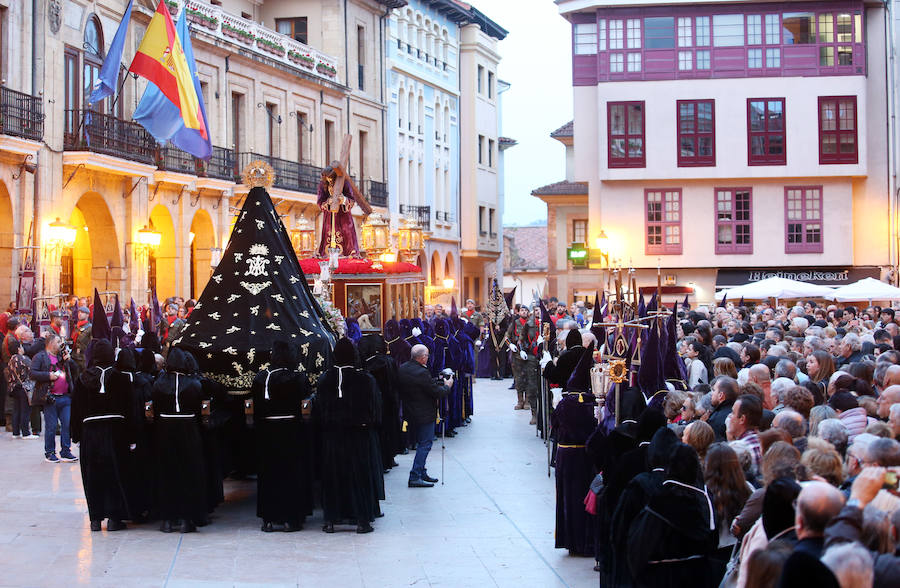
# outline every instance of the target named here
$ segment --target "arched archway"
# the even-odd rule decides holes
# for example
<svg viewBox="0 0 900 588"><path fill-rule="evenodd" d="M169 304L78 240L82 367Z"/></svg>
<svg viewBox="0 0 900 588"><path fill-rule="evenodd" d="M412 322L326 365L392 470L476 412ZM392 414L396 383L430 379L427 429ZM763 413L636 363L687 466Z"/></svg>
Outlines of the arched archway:
<svg viewBox="0 0 900 588"><path fill-rule="evenodd" d="M169 297L183 294L175 291L176 277L176 249L174 225L168 209L160 203L151 210L149 226L161 234L160 244L150 259L150 277L151 285L155 285L157 296L161 301Z"/></svg>
<svg viewBox="0 0 900 588"><path fill-rule="evenodd" d="M104 198L96 192L86 192L78 201L69 218L69 224L77 229L74 246L63 253L60 281L60 291L81 296L91 296L94 288L102 291L109 290L119 291L124 273L120 261L119 242L114 221Z"/></svg>
<svg viewBox="0 0 900 588"><path fill-rule="evenodd" d="M433 286L439 286L443 275L442 271L443 267L440 256L439 251L434 251L432 255L429 274L430 280L430 284Z"/></svg>
<svg viewBox="0 0 900 588"><path fill-rule="evenodd" d="M214 226L208 213L202 209L197 211L192 220L190 231L190 288L189 297L197 300L212 274L211 261L211 250L216 246Z"/></svg>
<svg viewBox="0 0 900 588"><path fill-rule="evenodd" d="M455 281L456 272L455 265L455 261L451 252L448 252L445 260L444 269L444 278L453 278Z"/></svg>
<svg viewBox="0 0 900 588"><path fill-rule="evenodd" d="M8 271L0 272L0 303L5 304L14 299L17 281L13 275L14 236L14 224L11 200L5 184L0 180L0 267L8 268ZM14 297L7 300L6 297Z"/></svg>

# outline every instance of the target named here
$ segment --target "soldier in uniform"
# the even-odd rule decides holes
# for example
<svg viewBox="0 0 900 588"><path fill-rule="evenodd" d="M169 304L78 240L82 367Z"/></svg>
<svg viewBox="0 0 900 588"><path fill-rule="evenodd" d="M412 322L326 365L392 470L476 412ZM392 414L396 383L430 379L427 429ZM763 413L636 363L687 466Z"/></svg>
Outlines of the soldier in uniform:
<svg viewBox="0 0 900 588"><path fill-rule="evenodd" d="M512 322L507 333L513 357L515 380L518 401L514 408L518 410L524 409L526 399L532 414L531 425L536 424L536 417L538 382L540 370L538 351L539 328L526 305L521 305L518 310L518 315Z"/></svg>
<svg viewBox="0 0 900 588"><path fill-rule="evenodd" d="M464 310L462 316L480 330L482 328L484 321L481 313L476 310L476 302L472 299L468 299L466 302L466 310Z"/></svg>
<svg viewBox="0 0 900 588"><path fill-rule="evenodd" d="M80 306L77 310L77 319L75 331L72 335L74 347L72 358L81 370L85 370L86 364L85 355L92 338L92 324L90 320L90 310L85 306ZM104 308L100 307L98 312L104 312Z"/></svg>
<svg viewBox="0 0 900 588"><path fill-rule="evenodd" d="M179 308L176 303L170 302L166 307L167 314L166 319L166 333L163 342L163 354L165 357L173 343L180 335L182 330L186 323L184 319L178 316Z"/></svg>

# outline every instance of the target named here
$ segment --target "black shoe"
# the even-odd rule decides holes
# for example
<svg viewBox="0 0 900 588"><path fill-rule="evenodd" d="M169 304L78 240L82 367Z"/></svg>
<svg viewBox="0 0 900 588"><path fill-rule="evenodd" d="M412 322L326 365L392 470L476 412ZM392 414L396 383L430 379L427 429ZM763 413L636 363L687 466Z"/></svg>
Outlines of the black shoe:
<svg viewBox="0 0 900 588"><path fill-rule="evenodd" d="M387 474L390 473L390 468L387 468L383 469L383 474Z"/></svg>
<svg viewBox="0 0 900 588"><path fill-rule="evenodd" d="M446 432L446 436L451 438L456 437L458 433L454 430L452 430Z"/></svg>
<svg viewBox="0 0 900 588"><path fill-rule="evenodd" d="M434 486L434 484L420 479L415 480L409 480L408 487L413 488L430 488Z"/></svg>
<svg viewBox="0 0 900 588"><path fill-rule="evenodd" d="M188 520L183 520L180 529L181 534L187 533L196 532L196 525L192 521Z"/></svg>
<svg viewBox="0 0 900 588"><path fill-rule="evenodd" d="M270 533L274 531L273 523L271 522L267 522L267 521L263 523L261 527L261 531L266 533Z"/></svg>
<svg viewBox="0 0 900 588"><path fill-rule="evenodd" d="M593 571L597 572L601 572L602 570L601 566L598 562L593 568Z"/></svg>
<svg viewBox="0 0 900 588"><path fill-rule="evenodd" d="M422 480L429 483L434 484L436 484L439 480L440 479L430 477L427 473L422 476Z"/></svg>
<svg viewBox="0 0 900 588"><path fill-rule="evenodd" d="M366 523L364 524L358 524L356 532L359 534L363 534L375 531L371 524Z"/></svg>
<svg viewBox="0 0 900 588"><path fill-rule="evenodd" d="M302 528L302 524L300 524L289 522L284 523L283 531L287 533L300 531Z"/></svg>
<svg viewBox="0 0 900 588"><path fill-rule="evenodd" d="M392 460L391 468L392 467L397 467L399 466L398 462L395 461L397 460Z"/></svg>
<svg viewBox="0 0 900 588"><path fill-rule="evenodd" d="M327 522L322 528L323 532L328 533L333 533L335 532L334 527L334 523L332 522Z"/></svg>
<svg viewBox="0 0 900 588"><path fill-rule="evenodd" d="M161 523L160 530L161 532L168 533L172 533L174 530L173 526L171 521L165 520Z"/></svg>
<svg viewBox="0 0 900 588"><path fill-rule="evenodd" d="M112 519L108 519L107 524L107 531L112 532L121 530L125 530L127 528L126 524L119 520Z"/></svg>
<svg viewBox="0 0 900 588"><path fill-rule="evenodd" d="M90 523L90 530L93 532L97 532L101 531L101 521L99 520L91 520Z"/></svg>
<svg viewBox="0 0 900 588"><path fill-rule="evenodd" d="M409 454L409 448L406 447L405 446L401 452L402 455L406 455Z"/></svg>

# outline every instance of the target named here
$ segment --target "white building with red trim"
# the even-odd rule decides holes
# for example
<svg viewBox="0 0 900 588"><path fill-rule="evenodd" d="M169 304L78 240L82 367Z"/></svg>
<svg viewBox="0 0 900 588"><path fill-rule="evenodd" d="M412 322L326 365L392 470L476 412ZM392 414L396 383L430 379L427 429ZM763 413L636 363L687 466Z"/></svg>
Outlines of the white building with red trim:
<svg viewBox="0 0 900 588"><path fill-rule="evenodd" d="M840 283L867 275L880 277L896 266L896 224L890 177L884 4L858 1L761 3L652 1L612 2L557 0L562 15L573 24L574 180L588 185L588 245L594 247L590 272L607 265L595 250L598 236L607 235L609 261L637 268L638 286L654 286L659 265L672 301L690 291L692 301L712 301L716 289L773 273L799 274L816 267L818 283Z"/></svg>

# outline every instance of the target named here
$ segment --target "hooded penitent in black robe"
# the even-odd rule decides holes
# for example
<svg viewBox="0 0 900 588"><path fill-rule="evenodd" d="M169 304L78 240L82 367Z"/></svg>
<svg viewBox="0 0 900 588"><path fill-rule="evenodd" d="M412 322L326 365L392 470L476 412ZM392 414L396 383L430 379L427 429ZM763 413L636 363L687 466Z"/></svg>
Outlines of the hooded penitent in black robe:
<svg viewBox="0 0 900 588"><path fill-rule="evenodd" d="M581 335L577 329L570 329L566 335L566 348L559 356L555 364L551 362L547 364L544 370L544 376L549 381L552 386L564 386L574 370L585 349L582 345Z"/></svg>
<svg viewBox="0 0 900 588"><path fill-rule="evenodd" d="M271 354L270 366L257 375L251 387L254 409L254 420L258 437L257 515L266 523L288 523L298 529L307 515L312 514L311 469L310 443L304 434L304 426L301 419L301 402L311 394L309 381L297 368L299 361L296 348L288 343L275 340Z"/></svg>
<svg viewBox="0 0 900 588"><path fill-rule="evenodd" d="M71 433L73 442L80 442L80 465L90 521L99 521L105 518L117 521L131 518L126 489L129 445L134 442L130 403L132 394L130 381L114 367L114 353L110 341L96 338L93 342L91 365L76 379L71 414Z"/></svg>
<svg viewBox="0 0 900 588"><path fill-rule="evenodd" d="M592 364L593 343L591 344L569 380L566 391L551 415L551 427L558 444L556 456L556 520L555 547L568 549L573 555L593 555L595 550L594 539L595 525L585 510L584 500L594 476L592 464L586 449L586 442L596 428L597 423L594 413L596 399L590 392L590 368Z"/></svg>
<svg viewBox="0 0 900 588"><path fill-rule="evenodd" d="M612 585L626 587L631 585L631 576L626 560L628 531L632 522L649 501L661 491L670 454L679 441L672 429L664 427L656 431L647 450L647 459L650 470L636 475L626 486L620 497L612 518L610 533L604 539L609 542L613 559L613 574L615 579Z"/></svg>
<svg viewBox="0 0 900 588"><path fill-rule="evenodd" d="M177 348L169 350L165 372L161 372L153 387L152 395L155 420L155 442L154 447L157 465L157 508L160 518L166 521L188 521L202 524L206 522L208 510L207 486L208 482L201 431L202 387L198 377L188 375L191 366L185 352Z"/></svg>
<svg viewBox="0 0 900 588"><path fill-rule="evenodd" d="M322 452L322 503L326 524L352 520L362 527L371 523L379 512L378 496L383 494L382 464L377 446L372 445L378 438L373 436L380 409L376 382L371 375L357 367L356 351L349 339L340 339L334 348L334 365L319 378L316 396L315 413L321 430Z"/></svg>
<svg viewBox="0 0 900 588"><path fill-rule="evenodd" d="M639 587L679 587L688 586L707 587L718 586L719 580L709 559L718 546L718 535L715 529L715 517L711 502L703 489L697 487L697 479L701 474L696 452L688 446L679 444L672 453L662 489L649 499L648 503L631 524L628 534L626 558L633 577L633 585Z"/></svg>
<svg viewBox="0 0 900 588"><path fill-rule="evenodd" d="M151 445L152 433L152 425L145 420L145 403L152 399L152 381L147 374L137 371L134 352L131 348L121 348L116 359L116 368L130 381L132 393L129 403L132 431L135 447L127 456L127 468L128 476L126 487L132 517L148 517L153 509L153 489L155 477L155 464Z"/></svg>
<svg viewBox="0 0 900 588"><path fill-rule="evenodd" d="M402 424L400 415L399 392L397 385L397 367L392 358L386 354L386 344L380 335L371 334L362 336L358 346L364 369L374 377L380 392L382 404L381 425L378 430L381 450L381 461L383 469L387 470L394 466L394 458L402 449L400 438Z"/></svg>

